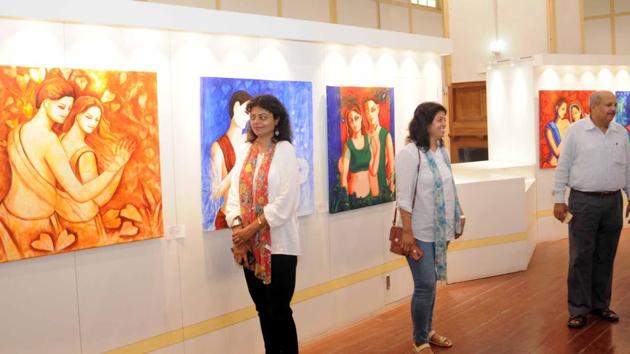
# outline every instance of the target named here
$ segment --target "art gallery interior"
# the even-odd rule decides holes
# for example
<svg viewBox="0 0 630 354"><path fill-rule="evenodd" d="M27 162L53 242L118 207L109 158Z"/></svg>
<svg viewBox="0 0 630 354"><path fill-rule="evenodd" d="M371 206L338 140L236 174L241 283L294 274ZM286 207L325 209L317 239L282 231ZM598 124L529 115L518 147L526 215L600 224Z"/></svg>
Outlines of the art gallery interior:
<svg viewBox="0 0 630 354"><path fill-rule="evenodd" d="M340 151L333 151L340 134L339 122L330 120L331 92L345 88L379 88L387 98L387 117L379 117L391 134L395 153L405 145L408 125L419 102L438 101L448 108L447 148L451 156L453 173L467 222L464 236L449 245L447 283L439 287L435 315L448 327L455 346L444 353L551 352L630 353L630 303L628 298L630 241L623 230L617 257L613 304L623 320L612 327L596 322L579 335L566 329L567 226L553 218L554 169L547 162L545 101L576 91L608 90L617 93L619 122L628 127L627 93L630 89L630 0L204 0L0 0L0 191L4 199L17 176L8 142L14 129L35 113L33 89L52 75L58 75L98 95L108 115L101 118L100 137L105 129L137 141L118 190L100 210L110 242L86 243L60 247L61 239L42 234L31 244L35 250L12 253L6 237L0 255L0 353L252 353L265 353L257 312L249 295L241 267L233 263L231 230L214 226L219 203L212 193L210 145L228 129L230 117L224 108L235 90L283 95L293 120L301 175L299 223L300 251L292 306L302 353L411 353L409 303L414 286L406 259L389 252L389 232L396 198L354 208L332 210L333 188ZM505 326L495 317L474 316L479 323L492 322L497 338L484 339L475 348L462 345L479 341L442 303L458 304L461 318L474 303L494 302L498 302L530 303L533 310L511 315ZM559 292L531 290L519 276L535 279L548 249L557 249ZM556 297L558 316L539 317L535 307ZM540 339L535 346L525 347L515 332ZM531 323L511 330L513 321ZM584 110L589 101L586 92L580 103ZM497 314L510 309L496 305Z"/></svg>

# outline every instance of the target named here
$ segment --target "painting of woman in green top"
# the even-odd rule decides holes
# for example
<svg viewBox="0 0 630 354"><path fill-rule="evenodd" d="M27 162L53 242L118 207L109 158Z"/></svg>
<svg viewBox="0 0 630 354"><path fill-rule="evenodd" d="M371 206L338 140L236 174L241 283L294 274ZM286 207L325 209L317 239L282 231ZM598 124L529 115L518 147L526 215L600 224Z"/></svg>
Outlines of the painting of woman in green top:
<svg viewBox="0 0 630 354"><path fill-rule="evenodd" d="M394 174L394 145L392 137L394 133L394 88L353 87L329 87L327 88L328 144L329 212L334 213L395 201Z"/></svg>
<svg viewBox="0 0 630 354"><path fill-rule="evenodd" d="M371 185L377 183L376 175L378 170L379 152L378 141L366 134L366 122L363 117L360 107L354 99L349 99L342 109L348 136L340 162L341 186L347 190L348 195L352 195L357 198L364 198L371 194Z"/></svg>

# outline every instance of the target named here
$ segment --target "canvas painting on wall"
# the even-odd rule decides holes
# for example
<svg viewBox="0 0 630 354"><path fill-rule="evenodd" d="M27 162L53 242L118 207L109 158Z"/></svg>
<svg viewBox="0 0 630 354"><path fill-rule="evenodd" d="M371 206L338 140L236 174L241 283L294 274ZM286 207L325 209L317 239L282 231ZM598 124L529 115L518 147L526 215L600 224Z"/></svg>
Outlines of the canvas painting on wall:
<svg viewBox="0 0 630 354"><path fill-rule="evenodd" d="M568 127L573 123L590 115L588 102L590 95L595 91L539 91L539 125L540 169L556 168L560 152L560 145Z"/></svg>
<svg viewBox="0 0 630 354"><path fill-rule="evenodd" d="M394 161L394 88L336 87L328 86L327 91L328 148L329 208L330 214L393 201L395 200Z"/></svg>
<svg viewBox="0 0 630 354"><path fill-rule="evenodd" d="M616 93L617 105L616 122L620 124L625 127L628 132L630 140L630 91L618 91Z"/></svg>
<svg viewBox="0 0 630 354"><path fill-rule="evenodd" d="M312 214L314 206L312 108L312 86L311 82L220 78L201 78L201 133L203 230L208 231L228 228L223 208L225 204L230 184L230 172L235 162L236 154L245 142L246 128L249 118L246 112L246 105L251 97L262 94L270 94L276 96L287 109L293 133L293 144L297 154L300 173L300 202L298 212L300 216Z"/></svg>
<svg viewBox="0 0 630 354"><path fill-rule="evenodd" d="M1 66L0 71L0 232L0 262L8 261L159 237L163 234L157 94L157 79L155 73Z"/></svg>

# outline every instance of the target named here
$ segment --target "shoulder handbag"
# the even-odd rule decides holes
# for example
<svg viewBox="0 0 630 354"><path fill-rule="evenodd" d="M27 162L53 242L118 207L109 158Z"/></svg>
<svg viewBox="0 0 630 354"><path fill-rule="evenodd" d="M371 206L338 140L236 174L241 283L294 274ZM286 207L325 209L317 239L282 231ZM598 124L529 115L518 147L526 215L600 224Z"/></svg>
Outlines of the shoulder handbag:
<svg viewBox="0 0 630 354"><path fill-rule="evenodd" d="M418 261L423 257L424 253L421 248L419 248L415 242L412 248L409 255L405 253L402 248L402 240L403 228L396 225L397 212L398 208L396 206L394 213L393 221L390 230L389 241L390 239L390 252L398 255L409 256L416 261ZM417 182L419 177L420 171L420 165L421 159L420 152L418 149L418 157L419 159L416 180L414 184L414 190L412 202L412 211L415 206L415 202L417 189Z"/></svg>

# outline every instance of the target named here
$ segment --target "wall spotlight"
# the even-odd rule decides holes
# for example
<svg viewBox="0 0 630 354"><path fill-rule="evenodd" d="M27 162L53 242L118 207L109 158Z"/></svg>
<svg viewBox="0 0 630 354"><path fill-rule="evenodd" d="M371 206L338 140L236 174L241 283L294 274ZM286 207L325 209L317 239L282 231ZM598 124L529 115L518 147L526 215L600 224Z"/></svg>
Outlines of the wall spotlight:
<svg viewBox="0 0 630 354"><path fill-rule="evenodd" d="M503 41L499 39L494 39L490 44L490 50L493 55L498 56L505 50L505 45Z"/></svg>

